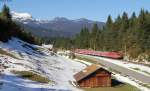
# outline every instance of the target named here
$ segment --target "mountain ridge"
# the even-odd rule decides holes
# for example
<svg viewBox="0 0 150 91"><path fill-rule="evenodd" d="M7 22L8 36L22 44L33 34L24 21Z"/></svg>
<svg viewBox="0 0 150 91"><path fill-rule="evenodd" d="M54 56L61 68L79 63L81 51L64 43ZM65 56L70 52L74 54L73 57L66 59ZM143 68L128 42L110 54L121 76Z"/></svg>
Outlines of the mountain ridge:
<svg viewBox="0 0 150 91"><path fill-rule="evenodd" d="M50 20L44 20L36 19L31 15L28 13L18 13L13 11L12 13L11 11L12 17L12 19L22 26L23 27L25 28L25 31L30 32L35 35L42 37L57 37L61 36L66 37L70 37L74 36L78 33L79 33L82 28L86 26L87 28L91 29L94 23L97 23L100 28L101 28L106 24L103 22L89 20L85 18L82 18L73 20L63 17L55 17L54 19Z"/></svg>

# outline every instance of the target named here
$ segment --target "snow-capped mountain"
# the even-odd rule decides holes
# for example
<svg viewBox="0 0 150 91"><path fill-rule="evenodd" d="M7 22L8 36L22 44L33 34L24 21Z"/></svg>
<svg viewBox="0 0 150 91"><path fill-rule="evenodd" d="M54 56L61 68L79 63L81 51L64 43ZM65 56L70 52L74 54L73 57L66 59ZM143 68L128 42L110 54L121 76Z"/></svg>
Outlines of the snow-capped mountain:
<svg viewBox="0 0 150 91"><path fill-rule="evenodd" d="M19 13L12 11L11 14L12 14L12 18L15 20L23 20L21 21L26 20L32 20L32 16L30 14L26 13Z"/></svg>
<svg viewBox="0 0 150 91"><path fill-rule="evenodd" d="M85 26L89 28L90 30L95 22L96 23L97 23L100 28L102 28L103 27L105 23L96 21L94 21L83 18L72 20L68 19L64 17L57 17L51 20L42 20L33 18L32 15L31 15L27 13L23 13L11 12L13 20L17 22L23 26L26 30L27 31L39 36L50 37L62 36L69 37L73 36L78 33L80 32L81 28L85 27Z"/></svg>

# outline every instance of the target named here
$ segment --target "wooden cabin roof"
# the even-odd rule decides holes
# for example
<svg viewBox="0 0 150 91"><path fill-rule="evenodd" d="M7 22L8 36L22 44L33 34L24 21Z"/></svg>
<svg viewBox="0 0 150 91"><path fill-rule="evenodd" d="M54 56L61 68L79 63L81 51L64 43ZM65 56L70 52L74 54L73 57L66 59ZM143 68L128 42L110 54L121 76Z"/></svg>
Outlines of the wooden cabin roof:
<svg viewBox="0 0 150 91"><path fill-rule="evenodd" d="M83 79L91 74L95 72L101 68L103 68L99 65L92 65L88 67L78 73L74 75L74 79L75 78L77 82Z"/></svg>

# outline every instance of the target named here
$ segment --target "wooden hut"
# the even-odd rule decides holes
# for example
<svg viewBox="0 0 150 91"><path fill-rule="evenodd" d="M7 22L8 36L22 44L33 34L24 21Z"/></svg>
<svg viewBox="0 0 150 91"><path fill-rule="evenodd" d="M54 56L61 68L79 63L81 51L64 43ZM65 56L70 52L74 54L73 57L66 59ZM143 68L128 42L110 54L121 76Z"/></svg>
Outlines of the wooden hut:
<svg viewBox="0 0 150 91"><path fill-rule="evenodd" d="M92 65L88 67L78 73L74 75L74 79L75 78L77 83L79 87L88 87L92 88L97 87L110 87L111 85L111 73L100 66L96 65Z"/></svg>

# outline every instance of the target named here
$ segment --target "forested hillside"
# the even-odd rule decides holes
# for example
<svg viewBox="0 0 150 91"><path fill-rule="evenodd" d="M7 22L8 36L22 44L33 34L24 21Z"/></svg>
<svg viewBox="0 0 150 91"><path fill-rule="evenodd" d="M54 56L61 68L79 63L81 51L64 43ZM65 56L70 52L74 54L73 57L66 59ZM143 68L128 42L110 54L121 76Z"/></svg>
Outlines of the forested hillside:
<svg viewBox="0 0 150 91"><path fill-rule="evenodd" d="M0 41L6 42L12 37L17 37L27 42L35 44L40 44L41 42L42 41L38 38L32 35L31 33L27 33L23 31L23 29L14 22L13 23L12 18L10 12L9 7L8 7L5 5L4 4L2 11L1 13L0 11Z"/></svg>
<svg viewBox="0 0 150 91"><path fill-rule="evenodd" d="M105 26L103 29L100 29L95 23L94 25L91 32L90 32L88 28L84 27L79 34L78 33L74 39L65 39L60 39L57 41L55 43L57 47L67 47L70 46L70 48L77 48L90 49L102 51L119 51L123 53L124 53L124 55L131 59L135 59L138 58L138 60L142 60L143 58L149 61L150 61L150 14L149 12L142 9L139 15L136 15L134 12L130 18L126 12L124 12L121 17L120 14L114 21L112 20L111 15L109 15ZM59 40L62 43L60 44L59 44ZM69 44L68 42L69 40Z"/></svg>

